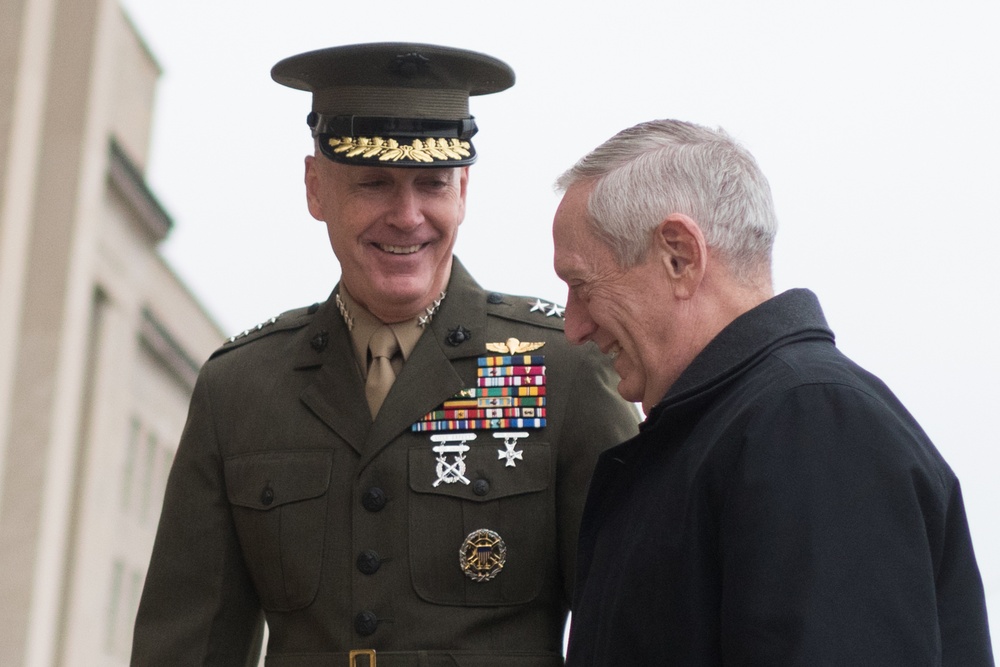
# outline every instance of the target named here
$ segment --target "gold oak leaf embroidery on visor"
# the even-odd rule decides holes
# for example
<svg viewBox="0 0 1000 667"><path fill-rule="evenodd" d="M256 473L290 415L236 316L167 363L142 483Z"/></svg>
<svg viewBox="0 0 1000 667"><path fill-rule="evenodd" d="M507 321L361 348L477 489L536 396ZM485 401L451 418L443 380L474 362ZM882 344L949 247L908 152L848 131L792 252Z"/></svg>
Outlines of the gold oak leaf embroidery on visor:
<svg viewBox="0 0 1000 667"><path fill-rule="evenodd" d="M471 143L454 138L450 139L439 138L415 139L409 144L401 144L395 139L359 137L355 138L347 137L336 138L332 136L327 142L335 152L347 158L370 158L377 157L379 161L391 161L408 160L427 163L436 161L459 160L470 157Z"/></svg>

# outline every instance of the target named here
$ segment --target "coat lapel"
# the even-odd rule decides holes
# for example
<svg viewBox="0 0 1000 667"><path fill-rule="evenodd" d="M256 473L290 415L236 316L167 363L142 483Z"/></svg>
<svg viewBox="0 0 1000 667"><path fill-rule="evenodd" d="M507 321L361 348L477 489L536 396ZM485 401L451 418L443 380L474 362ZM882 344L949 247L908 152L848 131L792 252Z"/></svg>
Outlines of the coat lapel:
<svg viewBox="0 0 1000 667"><path fill-rule="evenodd" d="M348 330L335 306L332 296L321 308L300 344L301 348L296 359L296 368L304 368L321 364L314 381L302 391L300 398L312 412L360 454L365 451L365 441L372 423L365 397L363 379L358 368Z"/></svg>

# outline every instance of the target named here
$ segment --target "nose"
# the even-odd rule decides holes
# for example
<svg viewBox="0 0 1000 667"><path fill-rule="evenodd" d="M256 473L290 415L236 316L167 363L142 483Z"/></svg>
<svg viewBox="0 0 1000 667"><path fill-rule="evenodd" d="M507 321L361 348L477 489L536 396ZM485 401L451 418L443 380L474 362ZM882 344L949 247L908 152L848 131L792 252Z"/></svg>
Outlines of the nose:
<svg viewBox="0 0 1000 667"><path fill-rule="evenodd" d="M570 289L564 313L565 322L564 331L567 340L574 345L580 345L590 340L597 328L596 323L591 319L586 305Z"/></svg>
<svg viewBox="0 0 1000 667"><path fill-rule="evenodd" d="M394 194L391 211L388 220L390 224L400 229L409 230L416 228L424 221L422 202L419 191L415 188L413 184L404 182L397 185Z"/></svg>

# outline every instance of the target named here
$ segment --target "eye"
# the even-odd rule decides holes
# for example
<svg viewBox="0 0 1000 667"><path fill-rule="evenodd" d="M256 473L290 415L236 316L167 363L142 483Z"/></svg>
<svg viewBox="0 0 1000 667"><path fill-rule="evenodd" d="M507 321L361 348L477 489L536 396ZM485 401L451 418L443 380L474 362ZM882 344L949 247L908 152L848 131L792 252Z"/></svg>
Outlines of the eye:
<svg viewBox="0 0 1000 667"><path fill-rule="evenodd" d="M447 179L439 177L432 177L420 181L420 184L424 187L431 190L439 190L448 187L450 183Z"/></svg>

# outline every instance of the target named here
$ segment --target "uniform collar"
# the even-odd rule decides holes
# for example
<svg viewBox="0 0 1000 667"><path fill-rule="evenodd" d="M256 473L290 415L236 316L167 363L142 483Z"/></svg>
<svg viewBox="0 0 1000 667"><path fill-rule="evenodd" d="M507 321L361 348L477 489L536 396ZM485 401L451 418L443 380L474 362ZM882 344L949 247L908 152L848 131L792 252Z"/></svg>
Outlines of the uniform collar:
<svg viewBox="0 0 1000 667"><path fill-rule="evenodd" d="M357 361L364 375L367 366L368 347L372 334L385 324L353 298L342 282L333 295L333 299L348 329ZM425 326L420 326L423 319L431 319L442 303L443 297L440 298L430 305L420 317L389 325L396 336L404 362L408 360L418 341L424 332Z"/></svg>

